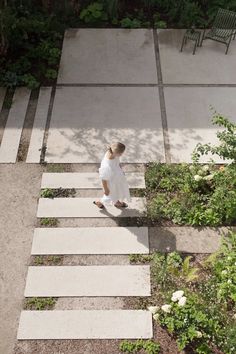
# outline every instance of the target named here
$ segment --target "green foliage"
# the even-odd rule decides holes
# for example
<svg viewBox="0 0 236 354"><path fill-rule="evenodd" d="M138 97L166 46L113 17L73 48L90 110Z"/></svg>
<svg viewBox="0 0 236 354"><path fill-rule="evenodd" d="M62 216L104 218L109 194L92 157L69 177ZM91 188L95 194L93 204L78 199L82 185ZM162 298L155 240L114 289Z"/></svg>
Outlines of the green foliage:
<svg viewBox="0 0 236 354"><path fill-rule="evenodd" d="M120 349L122 352L129 353L137 353L142 350L143 350L148 354L158 354L160 351L160 344L151 340L146 340L140 339L134 342L133 342L126 340L122 341L120 345Z"/></svg>
<svg viewBox="0 0 236 354"><path fill-rule="evenodd" d="M225 128L225 130L217 132L217 137L219 140L220 144L216 146L212 146L211 144L204 144L198 143L192 155L192 158L195 163L199 162L201 155L206 155L210 153L213 155L217 155L224 160L226 159L233 160L234 163L236 163L236 124L232 123L228 119L221 115L216 112L214 112L212 120L213 124Z"/></svg>
<svg viewBox="0 0 236 354"><path fill-rule="evenodd" d="M185 164L173 165L165 165L157 163L151 163L146 172L146 180L148 205L148 217L152 220L157 220L166 219L171 220L176 224L199 225L209 225L213 226L234 224L236 220L236 165L233 164L218 168L216 165L189 165Z"/></svg>
<svg viewBox="0 0 236 354"><path fill-rule="evenodd" d="M201 285L202 293L203 297L208 299L212 297L218 301L222 305L227 309L231 309L235 308L236 304L236 233L230 232L227 238L222 238L222 245L220 250L216 253L208 257L204 264L208 269L211 273L211 277L207 283L202 283Z"/></svg>
<svg viewBox="0 0 236 354"><path fill-rule="evenodd" d="M211 353L208 342L208 338L212 333L213 327L219 327L218 323L212 323L212 319L208 317L203 306L199 302L197 297L192 294L187 294L187 300L185 305L181 306L177 303L174 302L169 299L168 304L171 304L171 309L169 313L160 310L159 317L158 319L161 325L167 328L169 332L175 334L179 350L183 350L190 344L196 348L201 345L201 348L203 346L209 350L204 353Z"/></svg>
<svg viewBox="0 0 236 354"><path fill-rule="evenodd" d="M28 298L25 302L25 309L32 310L48 310L53 308L56 302L56 299L54 298L49 297L47 298L39 298L35 297L33 298Z"/></svg>
<svg viewBox="0 0 236 354"><path fill-rule="evenodd" d="M120 22L121 24L121 27L126 28L140 28L141 26L141 21L137 19L132 19L128 17L123 18Z"/></svg>
<svg viewBox="0 0 236 354"><path fill-rule="evenodd" d="M80 19L86 23L88 24L92 24L96 23L100 21L106 21L108 20L108 16L106 12L105 13L104 5L101 3L97 2L93 2L86 8L83 9L80 14Z"/></svg>
<svg viewBox="0 0 236 354"><path fill-rule="evenodd" d="M40 221L41 226L54 227L56 227L58 224L58 219L54 218L41 218Z"/></svg>
<svg viewBox="0 0 236 354"><path fill-rule="evenodd" d="M40 196L44 198L54 198L55 192L55 190L47 188L46 188L41 191Z"/></svg>
<svg viewBox="0 0 236 354"><path fill-rule="evenodd" d="M187 349L191 348L191 352L198 353L212 353L213 345L226 354L234 354L236 347L235 330L236 318L235 314L236 302L236 232L232 231L222 238L222 245L218 251L205 259L202 263L199 269L199 277L194 279L194 284L191 283L186 276L178 275L182 272L189 275L189 269L194 269L190 264L190 257L183 258L184 260L175 252L170 256L157 253L153 255L153 264L151 265L153 284L154 289L159 291L156 296L157 302L163 296L161 303L168 306L158 306L153 317L176 338L179 350ZM164 285L162 281L163 271L165 280ZM184 289L183 290L173 293L178 288ZM151 306L157 305L152 301ZM172 266L174 260L175 267ZM177 272L173 271L177 267Z"/></svg>

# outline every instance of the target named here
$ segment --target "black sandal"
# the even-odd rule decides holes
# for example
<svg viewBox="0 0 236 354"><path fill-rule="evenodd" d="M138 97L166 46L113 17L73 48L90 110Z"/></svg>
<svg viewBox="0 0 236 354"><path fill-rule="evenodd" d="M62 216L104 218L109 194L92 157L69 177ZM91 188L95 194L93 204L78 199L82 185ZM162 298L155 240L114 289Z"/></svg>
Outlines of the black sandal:
<svg viewBox="0 0 236 354"><path fill-rule="evenodd" d="M124 202L122 202L122 205L117 206L115 205L117 208L125 208L129 206Z"/></svg>
<svg viewBox="0 0 236 354"><path fill-rule="evenodd" d="M98 206L96 201L93 201L93 205L94 204L101 209L105 208L104 207L103 203L101 206Z"/></svg>

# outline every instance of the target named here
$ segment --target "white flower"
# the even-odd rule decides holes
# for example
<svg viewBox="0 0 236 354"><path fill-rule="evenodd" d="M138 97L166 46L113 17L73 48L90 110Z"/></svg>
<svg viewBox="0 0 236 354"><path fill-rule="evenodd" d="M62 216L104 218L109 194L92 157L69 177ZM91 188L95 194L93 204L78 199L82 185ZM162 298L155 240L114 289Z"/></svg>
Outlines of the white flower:
<svg viewBox="0 0 236 354"><path fill-rule="evenodd" d="M196 331L197 338L201 338L202 337L202 333L200 331Z"/></svg>
<svg viewBox="0 0 236 354"><path fill-rule="evenodd" d="M236 319L236 312L233 316L234 319Z"/></svg>
<svg viewBox="0 0 236 354"><path fill-rule="evenodd" d="M204 180L212 180L214 176L215 175L211 174L206 176L205 175Z"/></svg>
<svg viewBox="0 0 236 354"><path fill-rule="evenodd" d="M202 168L203 171L208 171L209 169L209 165L204 165Z"/></svg>
<svg viewBox="0 0 236 354"><path fill-rule="evenodd" d="M232 282L229 278L227 282L227 283L231 284Z"/></svg>
<svg viewBox="0 0 236 354"><path fill-rule="evenodd" d="M184 296L180 298L178 302L179 307L180 306L184 306L186 303L187 298Z"/></svg>
<svg viewBox="0 0 236 354"><path fill-rule="evenodd" d="M223 270L221 273L222 275L226 275L227 274L227 270Z"/></svg>
<svg viewBox="0 0 236 354"><path fill-rule="evenodd" d="M158 320L159 316L159 314L157 313L153 315L154 320Z"/></svg>
<svg viewBox="0 0 236 354"><path fill-rule="evenodd" d="M227 259L230 260L233 258L230 256L228 256Z"/></svg>
<svg viewBox="0 0 236 354"><path fill-rule="evenodd" d="M200 175L195 175L194 178L195 181L199 181L203 179L202 178Z"/></svg>
<svg viewBox="0 0 236 354"><path fill-rule="evenodd" d="M149 306L148 309L152 314L155 314L159 309L159 307L157 306Z"/></svg>
<svg viewBox="0 0 236 354"><path fill-rule="evenodd" d="M167 304L163 305L161 308L164 312L169 313L170 313L171 309L171 305Z"/></svg>
<svg viewBox="0 0 236 354"><path fill-rule="evenodd" d="M174 302L178 301L184 294L184 291L180 290L175 292L172 294L172 296L171 300Z"/></svg>

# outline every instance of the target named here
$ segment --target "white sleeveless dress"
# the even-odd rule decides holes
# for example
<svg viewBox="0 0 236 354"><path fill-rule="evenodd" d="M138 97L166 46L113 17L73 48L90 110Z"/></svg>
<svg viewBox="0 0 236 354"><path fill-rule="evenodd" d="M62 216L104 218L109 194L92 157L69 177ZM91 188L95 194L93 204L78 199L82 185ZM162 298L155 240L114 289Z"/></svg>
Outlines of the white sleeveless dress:
<svg viewBox="0 0 236 354"><path fill-rule="evenodd" d="M131 199L129 189L129 187L125 175L123 171L119 166L120 160L118 156L113 159L108 159L105 154L101 162L101 165L99 169L99 176L101 180L106 180L110 191L109 195L107 196L104 194L102 198L100 198L101 203L107 205L111 205L115 204L118 200L122 202L126 201L130 203Z"/></svg>

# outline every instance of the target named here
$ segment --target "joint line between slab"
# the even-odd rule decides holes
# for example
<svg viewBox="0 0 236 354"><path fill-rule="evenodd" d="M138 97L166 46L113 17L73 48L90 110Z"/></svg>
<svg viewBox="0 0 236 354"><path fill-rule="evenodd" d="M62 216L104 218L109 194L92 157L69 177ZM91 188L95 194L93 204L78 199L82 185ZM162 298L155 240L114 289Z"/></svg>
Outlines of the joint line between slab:
<svg viewBox="0 0 236 354"><path fill-rule="evenodd" d="M43 142L41 150L40 159L40 163L43 163L45 159L46 147L48 136L49 129L51 120L53 106L55 97L56 91L57 86L55 84L52 88L51 94L48 111L46 123L44 135Z"/></svg>
<svg viewBox="0 0 236 354"><path fill-rule="evenodd" d="M165 159L166 163L171 163L170 145L169 142L168 128L166 110L165 100L164 93L164 88L163 86L162 75L160 57L159 47L158 36L156 31L155 29L153 30L154 46L156 62L157 75L159 95L161 114L163 136L165 155Z"/></svg>

